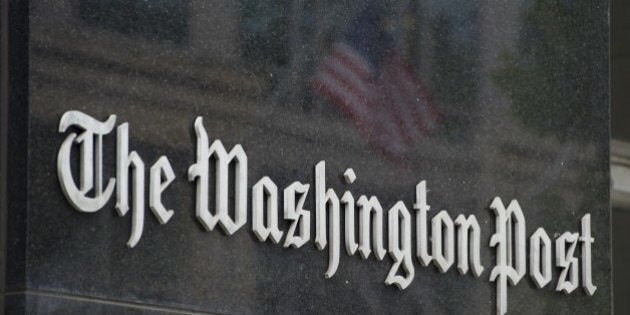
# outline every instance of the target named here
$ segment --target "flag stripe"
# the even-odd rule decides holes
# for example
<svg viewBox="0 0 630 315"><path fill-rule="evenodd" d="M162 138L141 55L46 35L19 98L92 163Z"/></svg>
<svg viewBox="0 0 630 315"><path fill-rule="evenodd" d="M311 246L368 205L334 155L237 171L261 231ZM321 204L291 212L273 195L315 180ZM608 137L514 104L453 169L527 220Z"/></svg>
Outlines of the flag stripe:
<svg viewBox="0 0 630 315"><path fill-rule="evenodd" d="M343 105L346 112L352 115L354 119L366 120L370 115L368 108L366 105L367 100L362 100L353 93L346 89L344 85L327 72L319 71L316 77L315 88L319 91L324 93L338 102L339 105Z"/></svg>
<svg viewBox="0 0 630 315"><path fill-rule="evenodd" d="M354 72L361 76L365 79L370 79L372 71L368 61L354 50L354 49L346 44L342 43L338 43L334 45L333 52L333 56L339 59L343 63L347 65L352 68Z"/></svg>
<svg viewBox="0 0 630 315"><path fill-rule="evenodd" d="M366 27L371 27L371 15L359 16L347 39L333 44L331 53L320 61L312 81L313 89L337 106L350 118L370 144L388 157L399 158L409 149L420 141L426 132L436 127L439 114L429 98L423 84L395 50L382 50L384 43L378 42L379 36L372 36L372 32L366 33ZM382 59L381 52L388 54Z"/></svg>
<svg viewBox="0 0 630 315"><path fill-rule="evenodd" d="M331 60L330 62L323 65L323 70L327 72L336 78L355 94L360 97L367 98L372 98L374 93L373 92L373 88L371 82L363 79L350 69L346 67L338 62Z"/></svg>

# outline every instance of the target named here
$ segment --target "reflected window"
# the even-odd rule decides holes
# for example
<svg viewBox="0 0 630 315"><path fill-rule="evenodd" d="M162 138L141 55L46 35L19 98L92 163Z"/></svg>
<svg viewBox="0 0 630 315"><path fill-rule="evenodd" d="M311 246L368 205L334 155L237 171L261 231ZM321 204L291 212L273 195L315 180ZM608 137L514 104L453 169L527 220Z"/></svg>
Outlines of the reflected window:
<svg viewBox="0 0 630 315"><path fill-rule="evenodd" d="M77 0L77 12L80 20L89 25L151 40L162 41L168 41L180 44L187 42L189 37L190 5L190 0L155 0L151 1L137 0Z"/></svg>
<svg viewBox="0 0 630 315"><path fill-rule="evenodd" d="M289 58L288 41L288 20L287 15L289 8L289 2L274 2L247 0L242 0L240 4L242 11L240 30L240 34L243 47L243 54L246 60L253 65L260 65L261 61L264 65L275 66L286 64Z"/></svg>

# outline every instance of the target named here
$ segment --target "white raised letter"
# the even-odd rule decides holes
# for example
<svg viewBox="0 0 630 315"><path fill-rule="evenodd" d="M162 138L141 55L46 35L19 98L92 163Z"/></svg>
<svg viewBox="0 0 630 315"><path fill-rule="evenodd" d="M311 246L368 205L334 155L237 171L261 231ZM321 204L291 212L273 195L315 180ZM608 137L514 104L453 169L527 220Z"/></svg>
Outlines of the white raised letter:
<svg viewBox="0 0 630 315"><path fill-rule="evenodd" d="M261 242L265 242L269 236L272 241L275 245L279 242L283 234L278 228L278 204L277 187L269 177L265 176L254 185L252 189L252 229L254 233ZM266 195L267 197L267 201L266 205L267 211L267 228L263 222L265 205L264 200Z"/></svg>
<svg viewBox="0 0 630 315"><path fill-rule="evenodd" d="M133 151L129 154L128 123L123 123L117 129L117 200L116 207L120 215L124 216L129 209L128 200L128 190L130 169L133 165L132 184L132 197L133 201L132 218L131 234L127 244L131 248L135 246L141 238L144 222L144 164L137 152Z"/></svg>
<svg viewBox="0 0 630 315"><path fill-rule="evenodd" d="M476 278L480 276L484 269L480 262L480 228L475 216L471 215L466 219L464 215L460 215L456 218L455 223L458 227L457 233L458 237L458 263L457 267L460 274L466 274L469 267L469 259L472 266L472 271ZM469 233L472 236L469 240Z"/></svg>
<svg viewBox="0 0 630 315"><path fill-rule="evenodd" d="M355 237L355 203L354 198L350 192L346 191L342 197L340 202L344 204L345 218L345 243L346 251L348 255L354 255L358 248L358 244Z"/></svg>
<svg viewBox="0 0 630 315"><path fill-rule="evenodd" d="M353 195L347 190L342 197L340 202L344 204L345 220L345 243L346 251L348 255L354 255L358 248L358 243L356 242L355 231L355 201ZM348 168L344 173L344 179L347 184L351 184L356 180L356 176L352 168Z"/></svg>
<svg viewBox="0 0 630 315"><path fill-rule="evenodd" d="M213 230L218 222L224 231L230 236L246 223L247 219L247 157L241 145L237 145L228 153L220 141L216 139L208 149L208 137L203 125L201 117L197 117L194 124L197 140L197 162L188 169L189 181L197 180L196 201L196 216L207 230ZM213 216L208 209L209 159L214 156L216 163L216 174L215 185L216 211ZM229 165L234 160L236 164L235 181L234 185L235 189L235 219L230 218L228 211Z"/></svg>
<svg viewBox="0 0 630 315"><path fill-rule="evenodd" d="M167 210L162 203L161 198L161 194L166 188L175 178L174 172L168 160L164 155L150 168L150 183L149 204L151 209L161 224L168 222L174 213L173 210ZM164 175L165 181L161 183L162 174Z"/></svg>
<svg viewBox="0 0 630 315"><path fill-rule="evenodd" d="M590 213L583 216L581 221L582 225L580 241L582 242L582 282L584 291L590 296L592 296L597 288L597 287L593 285L591 271L592 273L591 258L591 245L594 241L594 238L591 237L591 232Z"/></svg>
<svg viewBox="0 0 630 315"><path fill-rule="evenodd" d="M441 210L432 220L432 242L433 262L443 274L445 272L451 267L455 260L454 249L454 227L453 222L448 214L445 210ZM445 239L444 245L442 244L443 234ZM443 230L444 226L447 230Z"/></svg>
<svg viewBox="0 0 630 315"><path fill-rule="evenodd" d="M110 115L106 122L101 122L79 111L68 111L61 117L59 125L59 133L65 132L70 126L76 126L85 130L77 137L76 133L69 134L61 145L57 160L57 170L59 182L65 197L76 210L83 212L95 212L101 209L109 200L114 190L115 179L110 178L106 187L103 191L102 156L102 138L113 130L116 119L116 115ZM73 143L80 143L80 189L73 180L71 169L71 149ZM87 193L94 188L94 197L88 197ZM96 137L96 144L94 148L94 137ZM94 149L96 153L94 158Z"/></svg>
<svg viewBox="0 0 630 315"><path fill-rule="evenodd" d="M551 240L543 228L538 228L534 234L530 238L530 275L538 288L542 288L550 282L552 278L551 261ZM541 247L541 241L542 243L542 250ZM542 272L541 269L541 264L542 266Z"/></svg>
<svg viewBox="0 0 630 315"><path fill-rule="evenodd" d="M490 281L495 281L497 285L497 313L501 315L507 313L507 280L512 285L516 285L524 275L526 271L526 264L525 221L520 206L516 200L512 200L506 209L504 205L499 197L495 197L490 207L493 210L496 217L495 224L495 232L492 236L490 242L490 246L496 248L496 265L492 270L490 276ZM513 248L512 241L513 239L516 248Z"/></svg>
<svg viewBox="0 0 630 315"><path fill-rule="evenodd" d="M556 291L563 291L568 294L575 290L579 286L578 259L573 256L577 245L579 234L575 233L566 232L556 239L556 266L562 268L557 284ZM568 272L570 271L569 280L566 280ZM570 243L569 248L565 248L567 243Z"/></svg>
<svg viewBox="0 0 630 315"><path fill-rule="evenodd" d="M326 189L325 176L325 162L321 161L316 165L315 172L315 189L316 211L316 230L315 243L318 249L323 250L327 245L326 224L326 214L330 204L330 236L329 257L329 263L328 268L325 274L326 279L332 277L338 268L340 252L340 220L339 207L340 209L339 199L333 189Z"/></svg>
<svg viewBox="0 0 630 315"><path fill-rule="evenodd" d="M388 212L389 248L390 257L395 261L389 272L385 281L387 285L395 284L400 289L404 289L412 282L415 272L412 261L411 244L411 218L408 210L402 201L398 201ZM403 268L407 276L397 275L399 268L403 263Z"/></svg>
<svg viewBox="0 0 630 315"><path fill-rule="evenodd" d="M297 182L295 182L284 189L284 219L293 221L291 224L286 236L284 246L285 248L291 246L298 248L310 240L310 211L303 209L304 202L306 198L310 185ZM294 236L297 226L299 222L299 236ZM300 195L296 205L296 194Z"/></svg>
<svg viewBox="0 0 630 315"><path fill-rule="evenodd" d="M428 254L428 237L427 214L431 207L427 205L427 200L426 181L422 181L416 185L416 203L413 205L416 210L416 223L417 245L417 256L422 266L427 266L432 261L433 257Z"/></svg>
<svg viewBox="0 0 630 315"><path fill-rule="evenodd" d="M360 235L358 252L359 251L363 259L367 259L371 253L370 242L370 221L372 221L373 238L375 255L378 260L382 260L386 253L386 251L383 246L382 223L382 214L383 210L381 204L375 196L370 197L369 199L365 196L361 196L356 203L361 207L360 212L360 221L359 230ZM373 214L373 221L372 218L371 214Z"/></svg>

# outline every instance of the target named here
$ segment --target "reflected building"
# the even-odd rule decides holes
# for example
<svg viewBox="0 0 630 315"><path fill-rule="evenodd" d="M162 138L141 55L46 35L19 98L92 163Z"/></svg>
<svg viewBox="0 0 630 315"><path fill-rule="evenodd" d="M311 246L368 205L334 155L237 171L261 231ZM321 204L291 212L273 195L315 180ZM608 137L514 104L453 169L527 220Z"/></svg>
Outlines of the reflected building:
<svg viewBox="0 0 630 315"><path fill-rule="evenodd" d="M217 231L206 233L194 216L194 190L184 171L195 161L194 117L202 116L211 141L219 138L228 148L240 143L248 154L250 182L267 175L281 188L296 180L307 183L313 181L313 168L321 159L327 161L329 185L338 191L351 190L356 194L377 195L386 209L400 199L412 207L416 183L427 180L432 215L445 208L450 214L475 214L483 226L482 244L489 244L493 223L488 207L493 196L519 200L528 221L528 237L538 225L556 233L578 230L582 213L594 213L593 233L606 254L609 239L608 170L601 160L608 160L606 114L599 113L607 102L607 59L591 63L587 69L550 67L548 72L536 72L546 61L533 51L564 37L567 49L549 53L565 54L581 62L605 56L607 27L595 7L588 23L598 32L585 32L576 38L544 31L573 26L564 22L578 16L577 10L593 6L583 1L553 4L533 1L505 4L448 0L350 3L331 1L260 2L256 1L147 1L43 0L31 2L29 44L29 104L32 147L46 147L43 155L32 152L32 182L29 229L34 243L27 284L38 290L76 294L87 291L100 298L170 306L181 310L193 306L226 313L323 311L388 312L399 302L401 311L420 310L432 313L487 312L494 293L485 273L478 279L451 274L446 277L431 267L417 266L413 294L402 294L382 284L389 263L368 261L342 255L339 274L323 281L325 258L310 246L294 252L259 243L248 231L228 237ZM49 204L63 204L62 195L40 199L57 180L53 171L58 144L50 146L51 134L60 144L64 136L56 133L59 116L71 109L84 111L101 120L115 113L119 123L130 122L130 150L137 150L148 165L167 152L178 180L163 200L177 213L170 224L161 226L147 215L142 247L125 249L130 218L115 215L112 202L88 223L87 217L74 218L77 213L52 211ZM541 303L515 303L509 307L515 312L547 313L557 309L558 296L550 289L542 295L532 293L531 282L510 288L510 295L534 298ZM98 282L87 286L81 278L63 278L78 266L65 262L75 249L94 257L99 265L86 268ZM106 140L104 173L115 175L114 137ZM605 258L596 262L596 283L610 283L610 262ZM54 221L63 232L49 236L34 233ZM340 178L348 167L357 173L357 182L347 186ZM602 285L595 304L603 304L611 296L610 287ZM349 297L341 309L336 300L325 305L326 295ZM493 264L493 254L481 257L487 271ZM546 100L560 101L560 116ZM601 82L585 87L580 76ZM583 89L575 102L566 92ZM307 197L308 208L313 211L313 196ZM582 50L571 45L592 42ZM567 302L566 312L580 307ZM193 284L196 293L187 294Z"/></svg>

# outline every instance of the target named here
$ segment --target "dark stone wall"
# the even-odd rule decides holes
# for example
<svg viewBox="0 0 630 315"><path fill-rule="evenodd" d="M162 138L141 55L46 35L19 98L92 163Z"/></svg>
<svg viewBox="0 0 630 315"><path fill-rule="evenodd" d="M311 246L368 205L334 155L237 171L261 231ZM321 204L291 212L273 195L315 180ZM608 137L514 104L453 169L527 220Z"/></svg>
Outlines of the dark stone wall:
<svg viewBox="0 0 630 315"><path fill-rule="evenodd" d="M611 312L611 243L609 181L609 26L607 5L586 0L555 2L540 0L517 4L461 1L338 3L320 1L290 3L163 1L148 5L142 1L63 1L11 2L11 64L7 167L7 263L5 308L8 313L336 313L492 313L496 308L496 283L488 281L497 256L490 244L495 219L489 206L494 197L518 200L527 222L526 237L542 226L554 241L562 232L580 232L580 218L591 213L593 244L593 280L598 289L591 298L580 287L569 295L554 291L561 269L553 267L553 282L539 290L527 274L516 286L508 286L508 312L517 313L591 314ZM405 291L383 283L393 261L345 255L343 237L339 270L327 280L328 248L320 252L313 244L315 229L314 166L325 159L327 186L337 192L378 197L385 213L399 200L412 212L412 242L415 246L415 184L427 180L431 218L444 208L453 220L460 214L475 215L481 227L481 277L458 274L455 265L443 274L433 265L422 267L414 257L415 279ZM116 195L95 214L76 211L63 194L57 173L57 154L63 141L78 128L59 133L61 115L75 109L102 121L115 113L117 126L129 122L130 146L145 162L145 191L147 197L149 168L162 154L168 157L177 178L163 194L163 203L176 213L166 225L158 222L145 201L143 234L137 246L128 248L132 211L121 217L115 209ZM208 232L195 216L195 185L188 180L188 169L196 161L194 119L202 116L210 141L219 139L228 149L240 143L248 156L248 209L251 209L251 185L268 175L281 191L295 180L312 185L304 207L311 212L311 240L299 250L257 241L249 222L230 237L218 227ZM104 178L116 177L116 133L104 136ZM341 47L349 47L356 59L354 66L339 67ZM351 186L343 181L342 173L351 166L358 178ZM286 234L290 225L279 208L280 228ZM75 153L71 170L77 180L79 156Z"/></svg>

